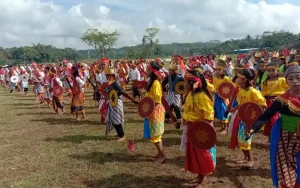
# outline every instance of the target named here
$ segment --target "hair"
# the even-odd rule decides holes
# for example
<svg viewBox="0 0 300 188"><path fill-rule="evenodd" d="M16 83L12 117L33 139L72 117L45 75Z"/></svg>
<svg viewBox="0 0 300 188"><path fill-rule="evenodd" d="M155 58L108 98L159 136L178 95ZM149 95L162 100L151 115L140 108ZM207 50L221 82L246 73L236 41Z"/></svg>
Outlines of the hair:
<svg viewBox="0 0 300 188"><path fill-rule="evenodd" d="M157 77L154 72L151 72L150 77L150 82L146 90L148 92L150 91L153 84L156 79L157 81ZM149 66L150 66L155 70L159 71L160 69L160 67L158 63L156 62L151 62Z"/></svg>
<svg viewBox="0 0 300 188"><path fill-rule="evenodd" d="M268 64L267 67L270 66L274 66L278 65L277 62L272 62ZM269 74L266 79L263 83L264 86L268 85L267 84L267 82L270 78ZM276 81L279 77L279 73L278 71L276 77L275 75Z"/></svg>
<svg viewBox="0 0 300 188"><path fill-rule="evenodd" d="M245 75L246 80L245 84L244 89L249 89L247 88L252 87L251 81L255 78L255 71L252 69L243 69L239 71L239 74L243 75L244 77Z"/></svg>
<svg viewBox="0 0 300 188"><path fill-rule="evenodd" d="M211 100L212 102L212 97L207 88L207 84L206 79L205 79L203 74L200 72L196 70L191 70L188 72L196 77L200 78L202 83L202 88L196 88L195 90L191 91L191 93L193 96L198 93L200 92L204 92ZM193 83L194 85L195 81L188 81L189 84L192 89L193 87Z"/></svg>
<svg viewBox="0 0 300 188"><path fill-rule="evenodd" d="M72 74L74 78L78 76L79 76L79 72L77 67L73 66L72 69Z"/></svg>

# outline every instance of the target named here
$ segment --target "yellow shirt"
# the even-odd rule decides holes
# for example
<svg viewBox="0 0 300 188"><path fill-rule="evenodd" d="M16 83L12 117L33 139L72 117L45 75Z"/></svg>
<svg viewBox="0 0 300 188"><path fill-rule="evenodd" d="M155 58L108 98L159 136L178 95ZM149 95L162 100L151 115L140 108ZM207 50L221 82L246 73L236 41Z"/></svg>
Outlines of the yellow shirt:
<svg viewBox="0 0 300 188"><path fill-rule="evenodd" d="M268 106L266 105L266 101L265 99L260 92L256 89L252 87L251 86L248 90L242 89L237 93L237 99L238 105L241 105L248 102L252 102L257 104L261 106Z"/></svg>
<svg viewBox="0 0 300 188"><path fill-rule="evenodd" d="M286 92L289 87L287 83L286 82L285 78L278 78L277 80L273 81L267 81L267 84L263 83L261 86L262 88L261 92L263 96L275 96L275 97L280 95Z"/></svg>
<svg viewBox="0 0 300 188"><path fill-rule="evenodd" d="M214 77L213 78L213 85L216 90L217 90L222 83L227 82L231 82L232 84L232 80L228 77L226 75L223 79L217 78L216 76Z"/></svg>
<svg viewBox="0 0 300 188"><path fill-rule="evenodd" d="M188 122L192 122L200 120L214 120L214 114L213 103L209 97L203 92L200 92L192 96L192 93L190 92L187 97L185 102L184 107L183 119Z"/></svg>
<svg viewBox="0 0 300 188"><path fill-rule="evenodd" d="M208 88L209 93L213 94L217 91L216 90L213 84L212 84L207 80L206 79L207 86L207 90Z"/></svg>
<svg viewBox="0 0 300 188"><path fill-rule="evenodd" d="M162 87L159 81L157 80L156 79L153 83L152 88L151 86L150 92L146 92L145 96L148 97L152 98L155 102L156 103L161 104L161 99L163 95L162 91Z"/></svg>

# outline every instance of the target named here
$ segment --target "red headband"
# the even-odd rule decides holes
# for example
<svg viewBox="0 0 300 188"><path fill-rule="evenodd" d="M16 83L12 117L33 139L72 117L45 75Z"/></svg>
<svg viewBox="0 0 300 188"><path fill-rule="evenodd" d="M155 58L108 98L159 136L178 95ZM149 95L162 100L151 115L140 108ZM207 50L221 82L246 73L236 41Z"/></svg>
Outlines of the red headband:
<svg viewBox="0 0 300 188"><path fill-rule="evenodd" d="M157 77L160 81L163 77L163 76L160 71L157 70L152 67L150 63L148 66L149 71L153 72Z"/></svg>
<svg viewBox="0 0 300 188"><path fill-rule="evenodd" d="M193 84L193 89L200 88L201 90L202 86L202 82L201 79L195 76L188 72L186 72L184 78L185 79L189 81L195 81L194 86Z"/></svg>

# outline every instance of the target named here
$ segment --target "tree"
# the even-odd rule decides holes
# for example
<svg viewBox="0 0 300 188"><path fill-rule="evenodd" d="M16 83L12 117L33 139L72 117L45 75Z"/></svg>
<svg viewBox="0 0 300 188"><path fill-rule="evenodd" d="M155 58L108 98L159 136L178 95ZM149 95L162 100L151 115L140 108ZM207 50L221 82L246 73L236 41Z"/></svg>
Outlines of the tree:
<svg viewBox="0 0 300 188"><path fill-rule="evenodd" d="M146 35L144 35L142 40L142 44L144 48L142 54L146 56L146 57L150 57L153 58L155 47L159 42L159 39L154 39L158 33L159 32L159 28L147 28L146 30L145 28Z"/></svg>
<svg viewBox="0 0 300 188"><path fill-rule="evenodd" d="M90 46L94 47L97 52L103 57L104 57L106 52L112 48L116 43L120 35L118 31L116 31L116 30L112 32L104 31L103 32L97 29L98 28L88 27L82 37L80 37L81 40Z"/></svg>

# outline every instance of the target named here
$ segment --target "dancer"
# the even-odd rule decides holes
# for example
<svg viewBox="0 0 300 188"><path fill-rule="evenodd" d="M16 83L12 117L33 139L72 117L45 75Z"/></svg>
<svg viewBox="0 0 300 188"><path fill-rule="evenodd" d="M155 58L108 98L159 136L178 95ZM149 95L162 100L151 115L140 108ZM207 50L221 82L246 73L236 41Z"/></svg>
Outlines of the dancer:
<svg viewBox="0 0 300 188"><path fill-rule="evenodd" d="M271 106L275 98L280 95L286 92L289 87L286 82L285 78L283 78L279 77L278 70L279 72L279 67L277 63L269 63L267 66L267 75L268 73L266 80L262 83L261 88L262 88L261 92L264 97L265 97L267 105L269 108ZM279 117L279 115L277 112L270 120L270 121L265 124L264 131L264 135L269 137L268 138L268 144L270 141L270 133L271 129L276 122Z"/></svg>
<svg viewBox="0 0 300 188"><path fill-rule="evenodd" d="M251 82L254 78L255 77L254 72L249 69L243 69L237 74L237 78L236 82L240 89L237 93L237 98L236 99L239 106L236 107L229 110L231 112L235 112L235 110L238 110L238 107L243 104L248 102L252 102L257 104L263 107L266 107L266 103L265 99L258 90L253 87L252 88ZM245 141L245 134L246 126L241 120L240 122L239 116L235 116L234 122L232 130L231 140L230 147L232 150L235 149L236 145L238 144L243 153L244 157L244 158L240 160L236 160L237 164L242 164L246 166L247 167L252 167L254 162L251 155L251 144L252 136L249 140Z"/></svg>
<svg viewBox="0 0 300 188"><path fill-rule="evenodd" d="M214 111L213 106L212 97L208 91L206 81L203 75L199 71L195 70L191 70L186 73L184 78L185 82L185 87L188 93L184 106L183 118L185 126L184 130L183 135L186 134L188 128L190 123L201 120L209 123L213 126L214 115ZM186 140L186 151L185 170L189 171L195 174L198 174L198 184L195 188L202 187L203 181L206 176L214 172L216 165L216 148L215 146L209 150L204 150L198 149L193 146L187 138Z"/></svg>
<svg viewBox="0 0 300 188"><path fill-rule="evenodd" d="M58 114L58 108L62 109L61 110L61 114L65 113L64 112L63 94L63 92L60 93L53 92L53 90L54 89L61 89L63 91L63 84L62 82L56 74L57 70L56 71L55 67L52 67L49 73L49 74L51 81L50 87L49 91L54 93L53 94L52 101L53 110L54 109L56 114Z"/></svg>
<svg viewBox="0 0 300 188"><path fill-rule="evenodd" d="M272 174L273 185L278 187L280 183L281 188L300 188L300 128L299 124L300 118L300 102L300 80L299 82L300 75L300 66L290 66L286 72L286 79L290 89L283 94L277 97L273 103L258 119L253 125L251 130L247 134L247 138L251 138L251 135L258 132L264 124L268 122L275 114L279 112L281 116L273 127L271 132L270 153L271 174Z"/></svg>
<svg viewBox="0 0 300 188"><path fill-rule="evenodd" d="M84 106L84 93L83 91L85 83L80 77L79 75L79 71L77 67L73 66L72 69L73 82L72 91L72 97L71 108L71 112L72 114L75 113L75 117L77 121L80 121L79 117L79 113L82 113L82 118L80 119L85 120L86 118L86 116Z"/></svg>
<svg viewBox="0 0 300 188"><path fill-rule="evenodd" d="M108 115L106 129L106 136L114 127L115 129L119 138L117 141L121 142L125 140L126 138L124 132L124 115L123 104L121 96L123 96L127 98L133 102L133 103L138 104L138 102L134 100L134 99L124 92L123 88L121 87L116 79L114 69L110 68L111 67L106 67L105 73L108 80L109 88L110 91L114 90L117 92L117 96L112 96L113 98L109 100L108 107ZM117 104L115 105L117 106L113 106L110 101Z"/></svg>
<svg viewBox="0 0 300 188"><path fill-rule="evenodd" d="M165 111L161 101L163 96L162 89L162 87L159 80L161 80L162 76L160 72L159 73L160 68L159 64L157 62L153 62L148 65L146 73L147 77L149 77L149 82L148 86L146 90L146 96L152 98L155 102L155 107L154 111L150 117L145 119L144 124L144 129L148 130L150 130L150 142L155 144L156 150L157 148L158 154L154 157L158 159L154 161L160 164L163 163L166 159L165 153L164 153L163 149L162 136L164 132L164 115ZM148 135L144 135L144 138L148 138ZM143 131L146 132L145 130Z"/></svg>

